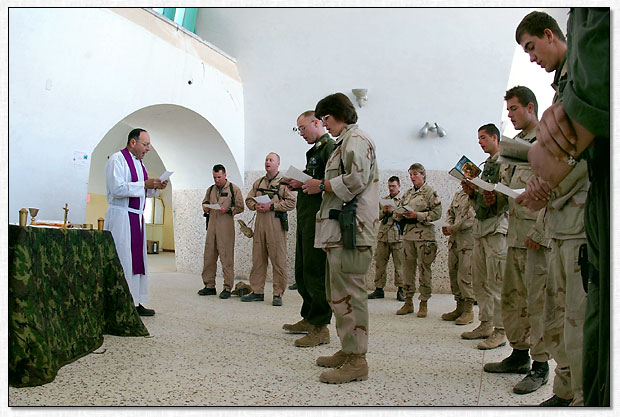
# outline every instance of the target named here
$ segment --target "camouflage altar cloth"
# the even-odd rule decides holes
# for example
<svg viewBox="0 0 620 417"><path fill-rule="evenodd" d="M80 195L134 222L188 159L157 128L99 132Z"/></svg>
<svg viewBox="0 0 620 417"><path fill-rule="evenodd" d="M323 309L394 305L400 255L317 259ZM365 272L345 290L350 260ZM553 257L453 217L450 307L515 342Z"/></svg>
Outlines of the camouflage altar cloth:
<svg viewBox="0 0 620 417"><path fill-rule="evenodd" d="M57 372L61 367L86 355L103 345L103 333L120 336L145 336L149 334L136 311L116 251L110 231L60 229L28 227L9 225L8 264L8 362L9 384L14 387L37 386L53 381Z"/></svg>

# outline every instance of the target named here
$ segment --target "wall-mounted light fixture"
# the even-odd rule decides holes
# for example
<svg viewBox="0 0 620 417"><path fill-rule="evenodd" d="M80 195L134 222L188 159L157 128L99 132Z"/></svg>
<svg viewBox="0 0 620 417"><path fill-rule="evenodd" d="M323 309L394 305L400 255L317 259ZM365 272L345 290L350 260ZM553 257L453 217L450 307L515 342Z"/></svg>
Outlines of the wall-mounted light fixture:
<svg viewBox="0 0 620 417"><path fill-rule="evenodd" d="M420 137L426 137L429 131L433 132L437 132L438 137L443 137L447 135L447 134L446 130L439 126L436 122L432 125L428 122L426 122L424 126L420 129L419 134Z"/></svg>
<svg viewBox="0 0 620 417"><path fill-rule="evenodd" d="M367 89L352 89L352 93L356 96L356 100L360 108L364 106L367 102Z"/></svg>

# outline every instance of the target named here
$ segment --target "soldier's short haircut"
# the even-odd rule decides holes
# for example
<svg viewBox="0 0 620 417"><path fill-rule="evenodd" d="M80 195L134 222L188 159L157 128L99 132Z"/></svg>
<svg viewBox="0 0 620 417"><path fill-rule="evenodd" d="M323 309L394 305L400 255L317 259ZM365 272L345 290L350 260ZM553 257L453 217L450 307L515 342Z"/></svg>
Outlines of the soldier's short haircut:
<svg viewBox="0 0 620 417"><path fill-rule="evenodd" d="M275 155L277 157L278 161L280 161L280 157L279 154L278 154L275 152L269 152L267 155L267 156L273 154L271 155Z"/></svg>
<svg viewBox="0 0 620 417"><path fill-rule="evenodd" d="M416 171L424 176L425 179L426 177L426 172L424 166L420 163L415 163L410 166L408 171Z"/></svg>
<svg viewBox="0 0 620 417"><path fill-rule="evenodd" d="M397 182L400 186L400 182L399 177L395 176L391 176L388 180L388 182Z"/></svg>
<svg viewBox="0 0 620 417"><path fill-rule="evenodd" d="M307 118L316 116L315 115L315 111L313 110L308 110L306 111L305 111L301 114L298 117L298 119L302 117Z"/></svg>
<svg viewBox="0 0 620 417"><path fill-rule="evenodd" d="M332 94L320 100L317 104L315 110L315 117L320 120L323 116L330 115L339 121L341 121L347 124L353 124L357 122L358 118L354 105L348 97L344 94L339 92L339 93Z"/></svg>
<svg viewBox="0 0 620 417"><path fill-rule="evenodd" d="M129 145L131 139L135 139L137 142L139 139L139 137L142 132L146 132L146 130L139 128L135 128L129 132L127 141L127 145Z"/></svg>
<svg viewBox="0 0 620 417"><path fill-rule="evenodd" d="M538 105L536 97L532 90L527 87L523 86L516 86L506 91L504 98L507 101L515 96L523 107L526 107L530 102L534 104L534 114L538 120Z"/></svg>
<svg viewBox="0 0 620 417"><path fill-rule="evenodd" d="M482 126L478 129L478 132L483 131L483 130L488 134L492 136L495 135L497 138L498 145L499 144L501 135L499 130L494 124L490 123Z"/></svg>
<svg viewBox="0 0 620 417"><path fill-rule="evenodd" d="M217 164L213 166L213 172L220 172L226 173L226 168L221 164Z"/></svg>
<svg viewBox="0 0 620 417"><path fill-rule="evenodd" d="M516 41L519 45L521 42L521 38L525 33L539 38L543 37L545 29L549 29L561 42L566 43L566 39L556 20L551 16L546 13L539 11L533 11L524 17L518 26L515 35Z"/></svg>

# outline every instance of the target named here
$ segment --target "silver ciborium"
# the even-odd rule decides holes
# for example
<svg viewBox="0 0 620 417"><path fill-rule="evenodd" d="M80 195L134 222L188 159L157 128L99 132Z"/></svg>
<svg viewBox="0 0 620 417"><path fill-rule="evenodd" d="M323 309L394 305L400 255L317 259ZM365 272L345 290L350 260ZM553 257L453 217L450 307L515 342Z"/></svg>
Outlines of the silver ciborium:
<svg viewBox="0 0 620 417"><path fill-rule="evenodd" d="M39 211L39 209L37 208L30 208L28 209L31 216L31 221L30 225L34 225L35 221L35 217L36 217Z"/></svg>

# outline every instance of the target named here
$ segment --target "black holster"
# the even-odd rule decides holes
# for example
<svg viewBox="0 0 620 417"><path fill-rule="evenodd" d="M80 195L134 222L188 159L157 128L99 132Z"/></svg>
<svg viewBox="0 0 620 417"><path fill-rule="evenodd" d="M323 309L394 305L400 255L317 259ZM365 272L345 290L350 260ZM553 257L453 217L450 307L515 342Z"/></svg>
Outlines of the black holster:
<svg viewBox="0 0 620 417"><path fill-rule="evenodd" d="M288 218L288 214L287 212L275 211L274 213L276 217L280 219L281 226L284 231L288 231L289 229Z"/></svg>
<svg viewBox="0 0 620 417"><path fill-rule="evenodd" d="M585 292L588 293L588 282L590 278L590 271L591 267L588 258L587 244L583 244L579 247L578 260L578 264L580 267L582 280L582 284Z"/></svg>
<svg viewBox="0 0 620 417"><path fill-rule="evenodd" d="M356 219L357 197L347 203L344 203L339 215L339 222L341 230L343 245L345 249L354 249L356 246L357 220Z"/></svg>
<svg viewBox="0 0 620 417"><path fill-rule="evenodd" d="M205 229L208 230L209 219L210 217L210 212L205 212L207 213L203 213L203 215L206 219L206 224Z"/></svg>

